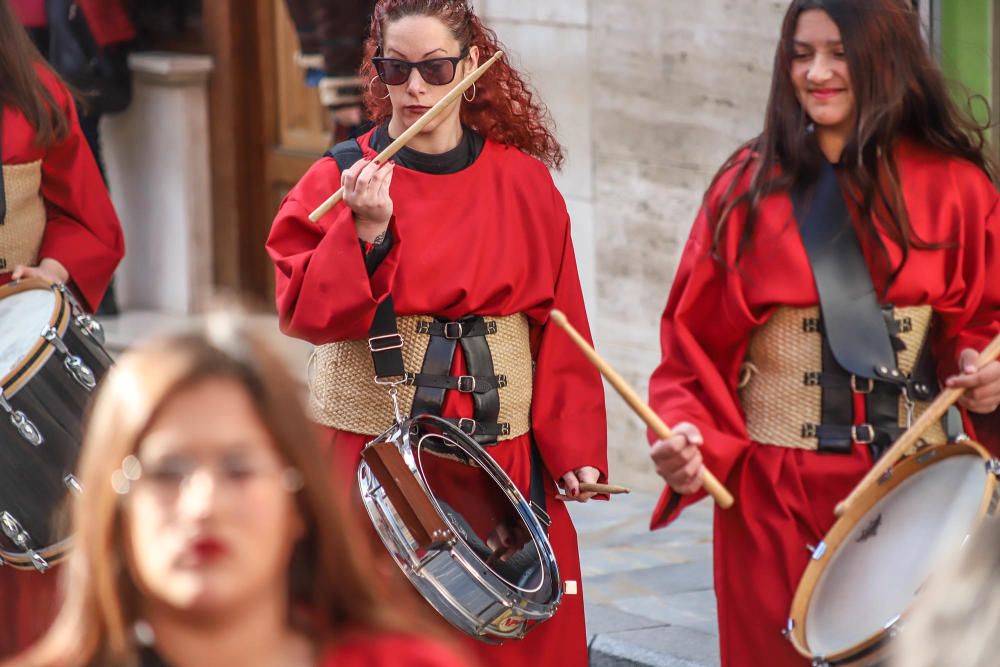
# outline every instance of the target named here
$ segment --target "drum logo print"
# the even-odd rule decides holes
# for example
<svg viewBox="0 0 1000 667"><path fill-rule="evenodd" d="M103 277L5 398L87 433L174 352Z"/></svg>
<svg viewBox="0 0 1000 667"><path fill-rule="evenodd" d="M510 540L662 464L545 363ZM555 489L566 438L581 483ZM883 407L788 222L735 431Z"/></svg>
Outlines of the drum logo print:
<svg viewBox="0 0 1000 667"><path fill-rule="evenodd" d="M875 537L881 525L882 519L882 514L880 513L865 527L856 541L858 543L862 543L873 537Z"/></svg>

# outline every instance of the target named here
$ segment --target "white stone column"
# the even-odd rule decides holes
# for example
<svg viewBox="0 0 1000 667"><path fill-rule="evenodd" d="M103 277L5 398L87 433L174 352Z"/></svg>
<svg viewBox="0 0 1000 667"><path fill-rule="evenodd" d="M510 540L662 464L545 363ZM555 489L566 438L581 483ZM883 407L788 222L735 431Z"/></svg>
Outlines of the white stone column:
<svg viewBox="0 0 1000 667"><path fill-rule="evenodd" d="M110 191L124 230L127 253L116 275L116 290L122 310L149 310L181 314L196 312L211 284L211 187L207 80L213 68L211 57L170 53L133 53L128 60L134 76L134 98L127 112L103 118L102 139Z"/></svg>

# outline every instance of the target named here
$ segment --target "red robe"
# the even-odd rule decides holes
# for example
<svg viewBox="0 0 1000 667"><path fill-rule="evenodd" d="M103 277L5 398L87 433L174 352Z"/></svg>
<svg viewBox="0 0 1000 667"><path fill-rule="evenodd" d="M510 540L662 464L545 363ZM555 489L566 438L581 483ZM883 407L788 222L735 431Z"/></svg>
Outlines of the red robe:
<svg viewBox="0 0 1000 667"><path fill-rule="evenodd" d="M377 304L391 291L397 315L428 314L454 319L472 314L502 316L523 312L531 322L531 345L536 365L532 406L532 430L551 479L587 464L598 468L606 479L606 420L601 379L563 332L549 325L548 311L559 307L586 337L590 335L573 251L566 207L545 166L520 151L488 140L481 154L472 166L451 175L431 175L396 166L391 191L396 211L390 224L394 240L391 251L369 280L350 209L341 204L314 225L306 216L338 186L340 173L333 159L319 160L282 202L267 245L276 267L277 306L284 331L317 344L350 339L365 339ZM492 664L538 664L585 665L587 661L582 595L565 596L557 614L521 641L511 641L500 647L476 646ZM564 505L554 499L555 485L548 481L548 510L552 517L551 538L563 580L581 581L576 534ZM524 493L528 490L530 438L526 435L501 442L488 450ZM335 432L337 451L348 456L352 473L368 435ZM444 407L444 416L472 417L471 399L451 391ZM370 134L361 139L367 156L375 155L368 145ZM462 368L461 351L457 350L455 372Z"/></svg>
<svg viewBox="0 0 1000 667"><path fill-rule="evenodd" d="M763 324L776 307L808 308L818 303L812 272L794 221L788 194L769 195L761 204L757 230L738 271L726 269L712 258L712 234L703 209L694 224L662 318L662 362L650 380L650 403L669 425L685 421L696 424L704 436L704 464L732 491L737 503L727 511L716 510L714 524L714 569L723 665L731 667L807 665L781 634L789 614L791 600L810 556L805 546L820 541L834 522L833 510L872 465L866 446L856 445L853 455L822 454L750 441L736 390L738 373L754 328ZM933 344L941 378L956 371L958 352L966 347L981 349L1000 329L1000 217L997 192L985 175L969 163L943 156L908 141L897 148L900 180L912 228L925 241L953 243L954 247L936 250L911 250L911 256L884 301L899 306L931 304L944 324ZM684 496L668 514L672 491L666 488L652 518L652 529L667 525L685 507L705 495ZM745 215L737 210L725 235L723 257L730 267ZM886 282L864 240L865 252L878 293ZM707 196L713 207L735 177L730 171ZM890 244L893 261L898 266L901 251ZM736 190L746 191L748 178Z"/></svg>
<svg viewBox="0 0 1000 667"><path fill-rule="evenodd" d="M472 663L444 644L413 636L401 635L365 635L359 634L339 642L325 651L319 665L323 667L396 667L404 664L408 667L469 667Z"/></svg>
<svg viewBox="0 0 1000 667"><path fill-rule="evenodd" d="M47 221L38 258L55 258L66 267L77 292L92 311L99 304L114 271L124 252L124 243L120 225L98 168L78 123L74 104L66 89L46 68L39 66L35 69L71 122L70 132L66 138L47 147L36 146L34 130L19 110L8 106L2 108L3 128L0 146L4 164L21 164L42 160L41 194L45 203ZM43 574L0 567L0 657L11 655L38 637L54 616L54 598L59 568ZM0 273L0 284L8 283L14 266L9 266L6 273Z"/></svg>

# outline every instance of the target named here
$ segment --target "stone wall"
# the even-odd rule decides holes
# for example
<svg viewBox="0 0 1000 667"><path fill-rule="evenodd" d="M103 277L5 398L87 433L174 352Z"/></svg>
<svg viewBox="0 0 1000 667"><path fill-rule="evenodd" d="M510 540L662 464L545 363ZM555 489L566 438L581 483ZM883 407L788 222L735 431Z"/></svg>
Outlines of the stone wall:
<svg viewBox="0 0 1000 667"><path fill-rule="evenodd" d="M569 153L566 167L555 178L568 203L585 294L599 352L645 396L649 376L659 359L658 324L677 262L704 190L718 166L737 145L760 131L769 85L772 57L786 0L479 0L477 7L508 47L513 61L530 79L553 113L559 138ZM661 486L648 461L644 426L608 388L609 448L613 480L651 489Z"/></svg>

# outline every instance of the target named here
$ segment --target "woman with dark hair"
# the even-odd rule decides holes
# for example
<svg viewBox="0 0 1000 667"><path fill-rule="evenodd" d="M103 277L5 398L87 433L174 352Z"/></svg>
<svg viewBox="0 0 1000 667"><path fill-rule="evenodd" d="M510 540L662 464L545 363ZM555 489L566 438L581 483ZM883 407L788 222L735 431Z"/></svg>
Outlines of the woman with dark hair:
<svg viewBox="0 0 1000 667"><path fill-rule="evenodd" d="M763 133L738 149L714 177L692 230L662 320L663 361L650 380L651 404L675 429L673 438L654 443L651 456L667 487L652 519L654 529L670 523L683 508L702 498L702 462L734 492L738 504L715 515L714 567L723 664L728 665L797 665L806 663L783 638L793 594L810 556L807 546L819 543L833 523L835 507L941 386L967 388L960 405L968 413L992 414L1000 401L1000 363L975 370L975 356L1000 329L1000 217L995 170L984 154L984 132L959 114L921 37L918 14L903 0L794 0L785 14ZM944 443L947 433L941 427L925 434L926 443ZM858 334L873 317L877 335ZM884 359L888 361L867 366L856 358Z"/></svg>
<svg viewBox="0 0 1000 667"><path fill-rule="evenodd" d="M76 496L73 514L75 542L65 572L66 600L48 635L15 663L28 667L198 666L202 665L384 667L399 665L455 667L465 664L445 645L416 635L421 624L388 607L373 577L358 526L346 513L347 495L331 492L323 457L300 397L300 389L266 341L229 316L210 317L206 330L148 342L125 354L102 382L87 425L78 478L86 492Z"/></svg>
<svg viewBox="0 0 1000 667"><path fill-rule="evenodd" d="M576 535L567 511L556 498L586 501L594 494L579 491L579 483L606 480L606 422L600 377L581 360L569 339L549 325L548 311L559 307L585 333L588 329L565 205L546 167L558 167L564 158L543 109L519 73L502 58L458 101L434 120L382 169L372 158L423 115L460 80L501 48L495 34L484 26L466 0L381 0L376 5L361 75L369 85L365 101L375 128L357 141L338 145L330 157L317 162L282 202L267 245L276 268L277 305L284 331L317 344L312 406L352 475L364 443L390 426L393 416L387 390L372 383L375 372L369 348L401 334L405 384L399 388L403 413L442 415L483 445L527 496L534 446L543 461L551 540L563 580L580 581ZM498 646L476 644L493 664L587 664L582 596L566 594L556 615L521 640ZM344 202L314 224L307 217L340 183L347 187ZM387 319L393 331L381 333ZM554 479L566 490L559 496Z"/></svg>
<svg viewBox="0 0 1000 667"><path fill-rule="evenodd" d="M120 226L98 169L77 120L73 99L56 74L46 65L15 16L7 0L0 0L0 158L3 174L0 190L0 285L21 278L35 277L72 286L88 311L97 308L124 250ZM9 655L37 636L53 616L52 602L58 570L46 573L22 572L0 567L0 597L4 601L0 619L0 656Z"/></svg>

